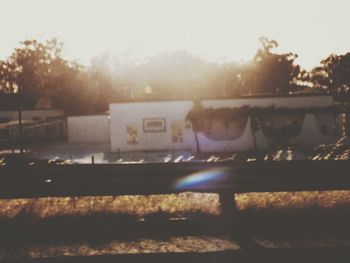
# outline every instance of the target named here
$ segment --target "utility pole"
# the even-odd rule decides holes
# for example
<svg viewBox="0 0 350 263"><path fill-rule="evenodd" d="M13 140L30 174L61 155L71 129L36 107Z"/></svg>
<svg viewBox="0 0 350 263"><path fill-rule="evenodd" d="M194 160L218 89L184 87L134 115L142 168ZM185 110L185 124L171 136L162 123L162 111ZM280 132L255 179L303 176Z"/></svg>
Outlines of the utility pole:
<svg viewBox="0 0 350 263"><path fill-rule="evenodd" d="M22 116L22 112L23 108L22 103L22 92L20 87L18 90L18 119L19 137L19 141L20 153L22 156L24 152L23 145L23 133Z"/></svg>

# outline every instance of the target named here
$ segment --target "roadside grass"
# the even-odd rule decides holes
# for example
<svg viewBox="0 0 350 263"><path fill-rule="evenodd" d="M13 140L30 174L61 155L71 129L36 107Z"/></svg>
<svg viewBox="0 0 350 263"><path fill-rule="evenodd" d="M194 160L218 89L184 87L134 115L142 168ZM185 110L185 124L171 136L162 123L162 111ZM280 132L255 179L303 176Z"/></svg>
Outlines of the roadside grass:
<svg viewBox="0 0 350 263"><path fill-rule="evenodd" d="M27 215L32 218L42 219L46 218L68 216L87 216L101 213L114 214L124 214L142 218L155 214L167 214L171 217L183 217L192 216L197 214L220 215L220 209L219 199L217 194L206 194L185 192L185 193L165 195L135 196L127 196L67 197L49 197L45 198L0 200L0 218L14 218ZM287 192L265 193L249 193L236 195L236 201L238 210L242 212L269 212L280 211L291 212L296 211L300 212L315 211L333 212L348 211L350 207L350 191L317 191L313 192Z"/></svg>
<svg viewBox="0 0 350 263"><path fill-rule="evenodd" d="M165 230L162 226L162 219L179 218L199 218L204 216L213 217L220 216L220 207L218 195L185 192L180 194L140 196L68 197L51 197L45 198L0 200L0 258L25 257L46 257L68 255L74 256L81 255L99 255L119 253L133 253L203 251L218 251L237 248L237 244L229 238L229 230L225 236L183 236L164 237ZM347 240L350 233L348 229L350 201L350 191L319 191L315 192L297 192L257 193L237 194L236 199L238 209L241 215L238 222L240 231L257 240L284 240L283 238L302 241L308 238L319 241L323 238L339 240ZM126 237L120 236L120 231L129 233L138 230L127 228L142 220L154 222L151 226L154 236ZM122 223L125 229L115 227L117 222ZM210 227L210 225L197 225L200 229Z"/></svg>

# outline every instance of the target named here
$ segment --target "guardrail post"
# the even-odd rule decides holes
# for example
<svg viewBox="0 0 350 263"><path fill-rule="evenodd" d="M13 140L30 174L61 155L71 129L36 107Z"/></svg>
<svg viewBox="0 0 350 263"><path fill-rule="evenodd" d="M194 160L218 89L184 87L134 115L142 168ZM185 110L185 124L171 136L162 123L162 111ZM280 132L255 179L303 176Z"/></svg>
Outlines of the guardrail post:
<svg viewBox="0 0 350 263"><path fill-rule="evenodd" d="M238 228L238 212L236 203L235 198L235 193L230 191L219 192L219 197L221 212L221 216L225 219L227 230L228 233L233 236L237 234Z"/></svg>
<svg viewBox="0 0 350 263"><path fill-rule="evenodd" d="M257 249L260 247L246 234L244 229L242 229L239 215L235 198L235 193L227 191L219 194L219 197L221 209L221 214L227 221L225 220L228 233L234 241L238 243L242 248Z"/></svg>
<svg viewBox="0 0 350 263"><path fill-rule="evenodd" d="M235 217L237 214L237 208L235 200L235 193L228 191L223 192L219 193L219 198L221 210L221 215L227 217L225 216L232 218L230 217Z"/></svg>

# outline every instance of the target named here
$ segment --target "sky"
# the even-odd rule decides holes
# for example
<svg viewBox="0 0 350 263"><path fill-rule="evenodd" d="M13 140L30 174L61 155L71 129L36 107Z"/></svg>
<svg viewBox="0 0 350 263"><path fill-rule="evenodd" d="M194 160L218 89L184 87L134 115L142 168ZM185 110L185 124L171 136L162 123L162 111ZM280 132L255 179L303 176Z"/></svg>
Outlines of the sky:
<svg viewBox="0 0 350 263"><path fill-rule="evenodd" d="M348 31L349 20L350 0L232 0L66 0L0 0L0 59L6 59L22 40L33 38L44 41L55 36L65 43L64 57L87 65L92 57L108 53L113 56L127 54L133 58L142 58L159 52L177 50L186 50L195 55L199 55L213 61L220 62L230 60L241 62L247 61L253 57L259 45L259 38L263 36L277 40L279 44L278 52L292 52L298 54L298 63L306 69L310 69L331 53L343 54L350 51L350 35Z"/></svg>

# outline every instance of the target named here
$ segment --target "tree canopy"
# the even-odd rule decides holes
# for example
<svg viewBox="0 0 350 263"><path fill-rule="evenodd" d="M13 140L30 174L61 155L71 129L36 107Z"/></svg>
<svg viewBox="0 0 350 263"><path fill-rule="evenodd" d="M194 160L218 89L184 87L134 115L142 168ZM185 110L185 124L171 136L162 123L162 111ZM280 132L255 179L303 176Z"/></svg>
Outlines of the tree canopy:
<svg viewBox="0 0 350 263"><path fill-rule="evenodd" d="M0 92L5 93L16 93L20 92L24 108L33 108L38 99L43 96L49 96L54 102L54 106L58 108L62 108L69 114L73 114L94 113L106 110L108 105L106 100L101 99L109 95L105 92L100 90L91 79L94 78L98 83L100 79L91 74L91 78L82 66L72 61L68 61L62 58L62 53L63 43L54 38L43 43L33 40L28 40L21 42L21 46L15 49L9 58L4 61L0 61Z"/></svg>
<svg viewBox="0 0 350 263"><path fill-rule="evenodd" d="M40 97L47 96L53 100L55 107L64 109L69 114L86 114L99 113L108 110L108 104L112 102L125 101L168 100L181 99L228 98L252 94L288 93L301 89L297 82L308 82L315 91L330 91L340 98L350 98L350 53L343 55L332 54L327 58L321 61L319 66L309 71L303 70L295 61L298 55L291 53L278 53L274 52L278 45L277 41L264 37L260 39L261 45L254 56L250 61L243 63L232 61L220 64L211 62L185 51L164 52L139 60L133 60L127 54L117 57L112 57L106 54L92 58L89 66L84 67L75 62L64 59L62 55L64 44L56 39L52 39L42 43L36 40L26 40L20 43L20 47L15 49L8 59L0 61L0 93L14 93L21 92L23 102L25 107L32 108Z"/></svg>
<svg viewBox="0 0 350 263"><path fill-rule="evenodd" d="M350 53L345 53L347 54L341 55L331 54L325 59L321 61L321 65L311 70L308 80L312 83L316 89L327 90L335 96L339 100L343 100L350 101Z"/></svg>
<svg viewBox="0 0 350 263"><path fill-rule="evenodd" d="M252 61L243 67L242 74L244 83L243 84L246 92L250 94L259 93L287 93L292 91L292 83L293 81L299 73L300 67L293 62L297 57L297 55L292 53L278 54L271 51L278 46L277 41L262 37L260 39L261 45Z"/></svg>

